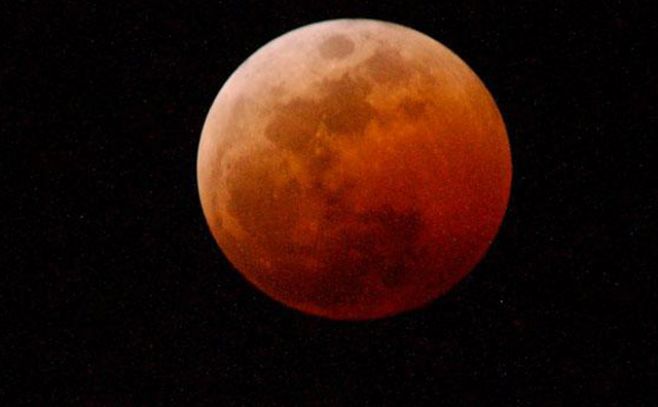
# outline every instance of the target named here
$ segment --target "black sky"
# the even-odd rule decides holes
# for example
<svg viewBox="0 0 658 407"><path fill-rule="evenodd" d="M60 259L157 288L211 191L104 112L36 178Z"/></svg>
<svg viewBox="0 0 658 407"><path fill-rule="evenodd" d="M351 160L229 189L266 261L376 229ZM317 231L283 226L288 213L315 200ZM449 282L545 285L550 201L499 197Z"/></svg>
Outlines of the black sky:
<svg viewBox="0 0 658 407"><path fill-rule="evenodd" d="M0 404L145 405L311 405L315 406L370 405L656 405L650 391L656 379L656 266L647 256L657 243L654 210L658 196L653 166L658 114L657 104L658 76L655 62L656 8L652 2L605 0L591 5L575 1L469 2L322 1L311 4L289 1L273 5L252 1L164 2L95 5L88 2L13 2L2 11L3 26L10 29L1 44L0 90L2 142L6 144L2 175L12 210L3 218L1 322ZM508 127L514 170L510 207L495 243L481 264L451 292L427 308L398 317L365 323L339 323L302 315L277 304L256 291L229 266L206 227L196 191L196 150L205 115L221 85L242 61L269 40L304 24L340 17L375 18L408 25L440 41L462 57L484 81L496 100Z"/></svg>

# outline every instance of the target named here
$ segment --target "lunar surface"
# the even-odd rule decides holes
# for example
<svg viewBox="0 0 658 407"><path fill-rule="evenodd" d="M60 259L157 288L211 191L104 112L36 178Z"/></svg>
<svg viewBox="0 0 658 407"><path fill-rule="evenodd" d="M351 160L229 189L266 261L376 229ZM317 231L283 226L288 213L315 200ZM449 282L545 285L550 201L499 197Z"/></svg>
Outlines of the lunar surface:
<svg viewBox="0 0 658 407"><path fill-rule="evenodd" d="M511 180L511 157L504 123L491 95L471 69L451 51L428 36L400 25L370 20L333 20L299 28L271 41L248 58L223 85L210 110L202 132L197 167L201 204L212 234L227 258L251 283L276 300L305 313L341 320L363 320L389 316L421 307L447 292L477 264L493 240L506 210Z"/></svg>

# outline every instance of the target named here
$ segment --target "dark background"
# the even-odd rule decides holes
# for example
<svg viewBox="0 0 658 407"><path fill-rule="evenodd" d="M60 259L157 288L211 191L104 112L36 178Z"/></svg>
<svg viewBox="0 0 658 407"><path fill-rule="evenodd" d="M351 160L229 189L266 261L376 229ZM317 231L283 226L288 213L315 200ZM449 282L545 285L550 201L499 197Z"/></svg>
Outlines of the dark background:
<svg viewBox="0 0 658 407"><path fill-rule="evenodd" d="M5 194L12 208L3 215L0 393L0 404L121 406L128 405L530 405L657 405L650 391L656 382L655 266L647 255L656 245L655 219L649 217L658 196L650 161L655 160L657 67L650 59L656 52L656 2L472 1L453 2L325 1L268 5L254 1L158 2L94 5L87 2L10 2L2 8L2 26L10 29L1 44L0 96ZM232 269L210 236L198 200L195 171L197 146L205 116L221 85L245 58L274 37L310 22L341 17L377 18L410 26L437 39L461 56L488 85L508 125L514 169L510 207L496 241L480 265L448 294L425 309L384 320L344 324L307 316L280 306L255 290Z"/></svg>

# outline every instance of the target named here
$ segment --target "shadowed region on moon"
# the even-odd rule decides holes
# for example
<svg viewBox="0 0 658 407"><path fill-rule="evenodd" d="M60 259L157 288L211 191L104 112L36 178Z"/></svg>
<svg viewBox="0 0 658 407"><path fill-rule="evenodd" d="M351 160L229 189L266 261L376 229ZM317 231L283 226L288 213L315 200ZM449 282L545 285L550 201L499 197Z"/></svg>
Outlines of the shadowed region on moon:
<svg viewBox="0 0 658 407"><path fill-rule="evenodd" d="M494 237L506 208L511 176L509 149L503 122L490 95L469 68L440 44L412 30L369 20L337 20L301 28L267 45L234 74L221 90L205 124L199 149L198 173L201 202L212 233L231 262L254 284L274 298L298 310L335 319L368 319L394 314L424 305L448 290L476 264ZM287 51L285 58L258 59L258 55L267 55L269 47ZM302 60L309 72L293 75L286 66ZM281 91L274 95L253 83L270 83ZM315 60L306 50L319 49ZM247 79L240 72L258 72ZM327 65L326 60L338 61L339 65ZM257 65L267 63L266 71Z"/></svg>
<svg viewBox="0 0 658 407"><path fill-rule="evenodd" d="M373 82L380 84L395 84L409 79L412 73L410 66L402 62L402 55L397 51L388 47L381 47L376 50L374 54L366 60L364 65Z"/></svg>
<svg viewBox="0 0 658 407"><path fill-rule="evenodd" d="M343 58L352 53L355 47L354 43L347 38L341 35L333 35L326 40L320 45L319 49L321 54L324 58L331 59L338 59Z"/></svg>

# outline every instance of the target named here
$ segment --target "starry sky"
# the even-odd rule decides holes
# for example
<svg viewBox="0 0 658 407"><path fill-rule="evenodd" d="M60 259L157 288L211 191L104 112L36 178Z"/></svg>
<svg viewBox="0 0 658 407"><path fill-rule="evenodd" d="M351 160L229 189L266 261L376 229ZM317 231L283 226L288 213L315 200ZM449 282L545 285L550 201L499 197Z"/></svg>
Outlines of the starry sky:
<svg viewBox="0 0 658 407"><path fill-rule="evenodd" d="M1 46L0 91L2 140L7 145L2 174L11 208L3 217L0 358L0 404L142 405L311 406L376 405L511 405L556 406L568 403L624 406L657 404L650 391L656 373L655 270L648 254L656 243L655 219L650 218L657 199L651 150L658 120L656 63L652 61L656 6L650 2L605 0L591 6L568 1L462 2L329 1L303 5L298 2L267 3L248 1L149 2L103 5L86 2L14 2L2 12L3 26L10 27ZM201 127L218 89L241 62L270 39L308 23L340 17L376 18L412 27L442 42L466 61L490 89L507 124L514 170L509 208L497 238L483 261L453 290L424 309L392 318L362 323L328 321L291 311L254 290L230 265L209 234L201 209L196 186L196 156Z"/></svg>

